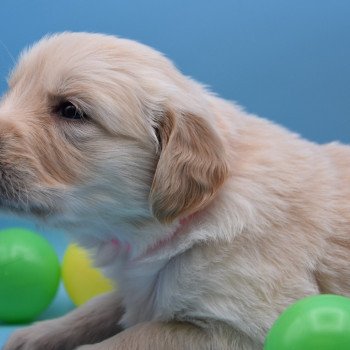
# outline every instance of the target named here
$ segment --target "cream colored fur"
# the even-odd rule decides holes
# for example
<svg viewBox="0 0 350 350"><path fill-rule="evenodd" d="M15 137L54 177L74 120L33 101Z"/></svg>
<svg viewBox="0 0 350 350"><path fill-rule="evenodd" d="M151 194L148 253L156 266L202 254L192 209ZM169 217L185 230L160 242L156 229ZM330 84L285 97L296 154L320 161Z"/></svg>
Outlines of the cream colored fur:
<svg viewBox="0 0 350 350"><path fill-rule="evenodd" d="M289 304L308 295L323 293L350 295L350 148L339 144L319 145L309 142L270 122L246 113L234 104L225 101L208 92L204 87L178 72L170 62L156 51L135 42L104 35L81 33L65 33L45 38L23 54L9 80L9 90L0 104L0 166L1 172L0 201L3 209L36 218L48 225L65 229L73 239L88 248L108 276L117 280L120 287L118 293L99 297L64 317L36 324L13 335L3 350L60 350L64 349L97 350L118 349L141 350L229 350L262 349L265 336L275 319ZM86 113L88 120L66 120L55 112L56 106L64 100L70 101ZM173 233L177 228L183 231L160 249L147 254L150 248ZM180 220L190 215L191 221L181 228ZM111 242L114 238L121 242L119 251Z"/></svg>

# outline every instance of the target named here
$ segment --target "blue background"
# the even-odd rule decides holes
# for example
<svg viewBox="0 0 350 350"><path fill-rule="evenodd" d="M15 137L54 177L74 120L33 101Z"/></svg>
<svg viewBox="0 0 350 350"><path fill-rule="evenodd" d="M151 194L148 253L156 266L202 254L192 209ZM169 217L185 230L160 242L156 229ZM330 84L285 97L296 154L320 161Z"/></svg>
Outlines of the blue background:
<svg viewBox="0 0 350 350"><path fill-rule="evenodd" d="M16 57L23 47L27 46L46 34L65 30L103 32L138 40L163 52L186 74L208 85L211 89L227 99L235 100L249 111L278 122L314 141L325 142L336 140L349 143L350 133L350 0L296 0L292 1L276 0L222 0L218 1L202 0L130 0L126 1L108 0L72 0L51 1L45 0L18 1L0 0L0 95L6 90L6 76L13 65L12 56ZM71 308L62 290L53 306L43 317L52 317ZM42 230L61 255L66 243L62 239L60 233ZM0 227L17 225L30 226L34 224L1 217ZM7 326L0 326L0 347L10 330Z"/></svg>

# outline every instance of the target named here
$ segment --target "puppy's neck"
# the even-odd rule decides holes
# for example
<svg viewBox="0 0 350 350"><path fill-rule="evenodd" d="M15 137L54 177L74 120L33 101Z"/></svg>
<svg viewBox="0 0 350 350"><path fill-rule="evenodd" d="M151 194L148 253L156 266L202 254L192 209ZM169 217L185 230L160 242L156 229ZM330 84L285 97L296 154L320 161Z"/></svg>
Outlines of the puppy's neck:
<svg viewBox="0 0 350 350"><path fill-rule="evenodd" d="M131 256L131 261L139 261L147 259L153 256L157 256L162 251L166 250L170 250L181 238L188 230L188 227L194 218L196 214L192 214L188 216L180 219L175 227L170 230L166 235L154 241L139 252L135 252L132 243L122 243L118 238L114 238L109 242L115 249L123 254Z"/></svg>
<svg viewBox="0 0 350 350"><path fill-rule="evenodd" d="M179 223L176 229L170 232L169 235L157 241L152 245L148 247L148 248L142 256L141 254L141 258L146 258L148 257L156 254L161 250L166 247L171 245L177 241L186 231L187 233L187 228L190 223L193 219L195 215L196 214L192 214L179 220Z"/></svg>

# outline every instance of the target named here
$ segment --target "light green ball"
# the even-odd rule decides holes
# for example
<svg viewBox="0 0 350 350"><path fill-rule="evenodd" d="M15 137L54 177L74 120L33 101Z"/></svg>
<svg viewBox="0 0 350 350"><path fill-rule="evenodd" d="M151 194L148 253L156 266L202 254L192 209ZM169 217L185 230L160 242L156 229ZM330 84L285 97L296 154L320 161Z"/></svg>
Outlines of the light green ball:
<svg viewBox="0 0 350 350"><path fill-rule="evenodd" d="M334 295L318 295L305 298L287 308L277 320L271 329L266 339L264 350L350 350L350 299L345 297Z"/></svg>
<svg viewBox="0 0 350 350"><path fill-rule="evenodd" d="M57 291L60 279L60 267L58 258L52 246L42 237L37 234L26 229L18 228L13 228L0 231L0 322L11 323L25 323L33 320L46 309L53 299Z"/></svg>

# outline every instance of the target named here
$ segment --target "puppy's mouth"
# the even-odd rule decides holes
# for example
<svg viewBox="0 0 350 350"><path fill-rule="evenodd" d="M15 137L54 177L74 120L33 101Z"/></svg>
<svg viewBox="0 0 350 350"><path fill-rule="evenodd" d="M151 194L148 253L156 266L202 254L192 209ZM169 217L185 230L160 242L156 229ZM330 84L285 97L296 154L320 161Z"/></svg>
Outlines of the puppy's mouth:
<svg viewBox="0 0 350 350"><path fill-rule="evenodd" d="M0 211L11 213L22 216L28 216L42 218L46 218L53 215L56 212L53 208L45 204L41 204L33 202L21 200L13 200L5 198L0 194Z"/></svg>
<svg viewBox="0 0 350 350"><path fill-rule="evenodd" d="M22 216L31 216L43 218L53 214L52 202L46 193L38 194L33 183L31 174L24 171L17 170L7 164L5 165L0 161L0 211L14 214ZM47 203L41 200L39 201L35 198L47 198Z"/></svg>
<svg viewBox="0 0 350 350"><path fill-rule="evenodd" d="M61 212L61 205L62 189L45 188L43 185L37 184L30 176L26 176L27 174L17 172L16 176L0 171L0 211L7 213L29 218L45 220Z"/></svg>

